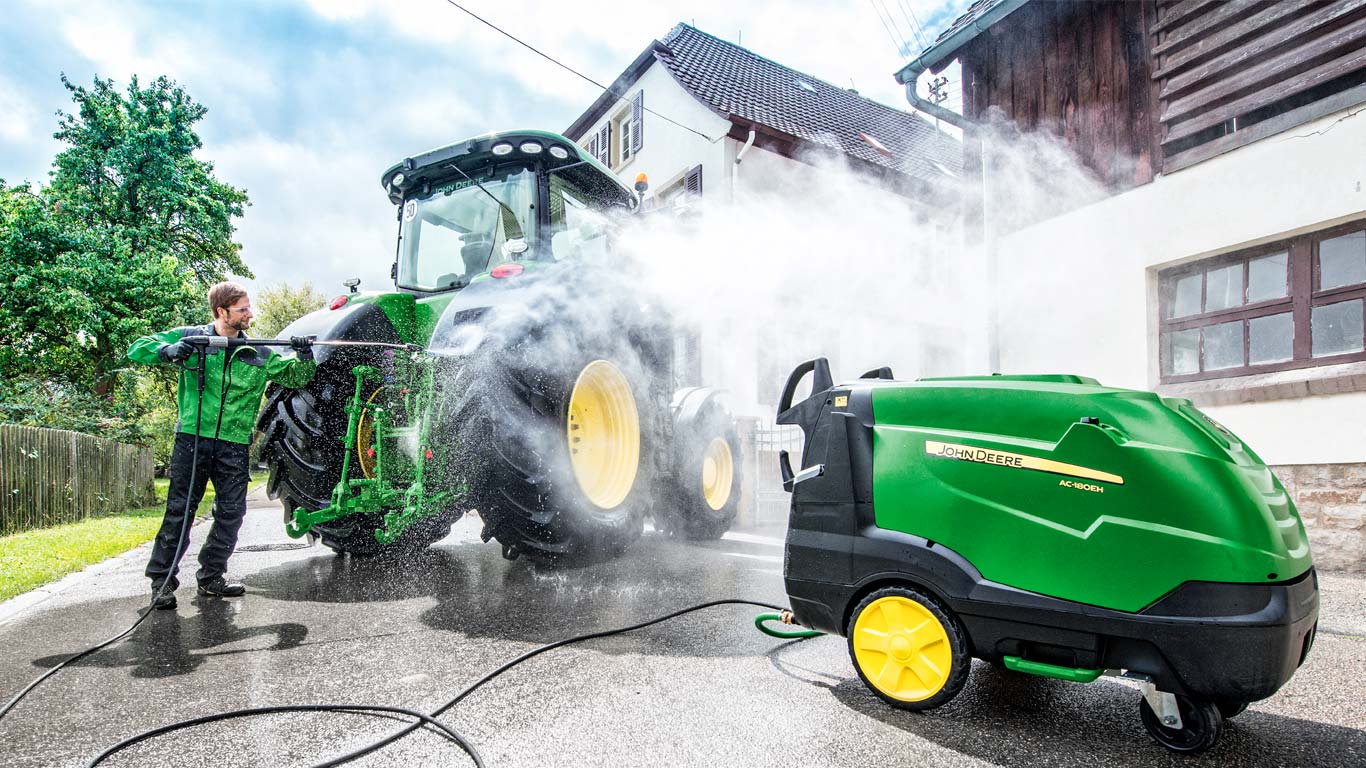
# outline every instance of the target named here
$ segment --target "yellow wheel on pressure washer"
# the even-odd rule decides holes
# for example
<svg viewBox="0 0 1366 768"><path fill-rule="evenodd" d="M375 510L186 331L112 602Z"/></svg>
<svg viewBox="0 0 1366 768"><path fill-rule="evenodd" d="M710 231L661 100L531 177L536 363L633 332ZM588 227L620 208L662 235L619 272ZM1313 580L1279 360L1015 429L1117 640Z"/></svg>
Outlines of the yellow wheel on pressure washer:
<svg viewBox="0 0 1366 768"><path fill-rule="evenodd" d="M731 494L734 474L734 463L730 446L724 437L716 437L709 444L703 454L702 467L702 488L704 501L713 510L718 511L724 508Z"/></svg>
<svg viewBox="0 0 1366 768"><path fill-rule="evenodd" d="M640 462L640 421L630 383L621 370L607 360L596 360L585 367L576 380L568 402L566 431L573 473L580 489L592 504L603 510L615 508L627 498L635 482Z"/></svg>
<svg viewBox="0 0 1366 768"><path fill-rule="evenodd" d="M879 590L867 596L853 611L847 631L851 659L863 682L886 702L901 708L921 710L940 706L956 696L966 680L971 661L965 636L951 615L928 596L911 589L892 587Z"/></svg>

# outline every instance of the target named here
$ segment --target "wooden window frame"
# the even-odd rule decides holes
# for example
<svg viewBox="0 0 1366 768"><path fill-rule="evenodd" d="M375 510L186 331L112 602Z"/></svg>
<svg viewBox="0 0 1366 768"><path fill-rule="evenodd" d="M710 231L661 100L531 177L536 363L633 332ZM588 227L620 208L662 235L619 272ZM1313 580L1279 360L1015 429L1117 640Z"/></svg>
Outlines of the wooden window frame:
<svg viewBox="0 0 1366 768"><path fill-rule="evenodd" d="M1319 357L1312 357L1312 312L1314 308L1360 298L1363 302L1363 322L1366 323L1366 282L1320 291L1319 243L1325 240L1366 230L1366 221L1358 221L1166 269L1159 272L1158 330L1157 345L1159 380L1163 384L1203 381L1318 367L1366 360L1366 350ZM1249 320L1282 313L1288 310L1292 313L1292 359L1279 362L1204 370L1204 334L1197 349L1201 371L1188 374L1166 374L1163 365L1164 336L1171 332L1205 328L1237 320L1243 323L1243 361L1250 360ZM1233 264L1247 264L1250 260L1282 251L1287 252L1287 296L1215 311L1204 311L1209 271ZM1196 273L1201 274L1201 312L1177 318L1167 318L1167 309L1173 299L1176 279ZM1248 268L1243 266L1243 291L1247 290Z"/></svg>

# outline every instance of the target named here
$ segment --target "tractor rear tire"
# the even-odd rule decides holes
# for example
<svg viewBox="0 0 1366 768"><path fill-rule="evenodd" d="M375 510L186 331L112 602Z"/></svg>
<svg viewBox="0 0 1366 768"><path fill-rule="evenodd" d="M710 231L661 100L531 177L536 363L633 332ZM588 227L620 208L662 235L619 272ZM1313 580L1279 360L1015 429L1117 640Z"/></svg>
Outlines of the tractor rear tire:
<svg viewBox="0 0 1366 768"><path fill-rule="evenodd" d="M266 393L266 403L257 424L263 436L262 457L269 467L268 497L281 500L287 516L297 507L318 511L329 504L332 490L340 479L347 419L344 407L354 392L354 381L349 372L356 359L343 364L320 366L312 382L303 389L290 389L271 384ZM323 544L336 552L365 556L409 554L421 550L448 535L459 513L447 513L425 519L407 529L400 538L389 544L381 544L373 534L383 521L380 514L351 516L313 527L312 531ZM359 472L353 456L352 473Z"/></svg>
<svg viewBox="0 0 1366 768"><path fill-rule="evenodd" d="M666 501L659 506L656 523L666 534L698 541L718 540L730 529L736 517L740 497L742 454L733 419L723 406L713 401L707 404L689 424L675 424L673 456L676 464Z"/></svg>
<svg viewBox="0 0 1366 768"><path fill-rule="evenodd" d="M650 395L649 380L637 364L611 352L577 351L574 362L538 362L535 341L507 346L490 345L492 351L472 356L461 369L440 423L457 449L457 463L470 488L470 507L477 509L485 522L483 539L497 538L509 560L524 556L546 563L576 564L606 559L620 554L640 537L650 506L657 402Z"/></svg>

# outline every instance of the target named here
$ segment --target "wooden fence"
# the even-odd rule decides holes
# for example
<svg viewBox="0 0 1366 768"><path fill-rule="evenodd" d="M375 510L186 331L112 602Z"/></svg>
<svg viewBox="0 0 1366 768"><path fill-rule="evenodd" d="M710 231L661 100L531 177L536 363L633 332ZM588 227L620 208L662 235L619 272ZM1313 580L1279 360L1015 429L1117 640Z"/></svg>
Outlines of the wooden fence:
<svg viewBox="0 0 1366 768"><path fill-rule="evenodd" d="M155 504L153 451L149 448L119 443L69 431L0 424L0 535L41 527L76 521L95 515Z"/></svg>

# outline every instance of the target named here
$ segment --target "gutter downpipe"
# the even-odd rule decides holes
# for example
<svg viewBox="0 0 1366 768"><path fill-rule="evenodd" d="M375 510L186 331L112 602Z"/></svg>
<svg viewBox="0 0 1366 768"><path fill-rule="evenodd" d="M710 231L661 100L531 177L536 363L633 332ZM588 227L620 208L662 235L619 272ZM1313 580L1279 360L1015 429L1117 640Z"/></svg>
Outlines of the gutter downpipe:
<svg viewBox="0 0 1366 768"><path fill-rule="evenodd" d="M913 108L955 126L964 131L965 136L978 125L973 121L920 97L917 91L918 77L931 66L948 58L991 26L1025 4L1029 0L1004 0L941 43L931 47L895 75L897 81L904 84L908 101ZM986 132L976 132L981 144L982 208L982 236L988 281L987 334L988 360L989 372L1000 373L998 248L991 216L989 186L991 178L989 158L989 138ZM935 58L926 60L933 53Z"/></svg>
<svg viewBox="0 0 1366 768"><path fill-rule="evenodd" d="M738 151L734 160L734 165L730 179L731 185L731 202L735 203L739 170L739 166L742 161L744 156L753 144L756 138L756 130L750 127L746 141Z"/></svg>

